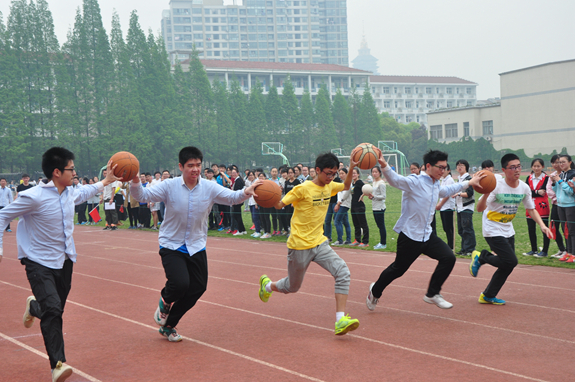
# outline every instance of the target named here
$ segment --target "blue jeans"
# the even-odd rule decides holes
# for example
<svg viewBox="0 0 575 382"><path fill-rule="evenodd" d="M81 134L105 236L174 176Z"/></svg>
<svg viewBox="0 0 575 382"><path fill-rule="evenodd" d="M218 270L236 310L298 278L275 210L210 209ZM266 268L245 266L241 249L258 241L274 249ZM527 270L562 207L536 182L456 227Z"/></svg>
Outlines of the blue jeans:
<svg viewBox="0 0 575 382"><path fill-rule="evenodd" d="M328 207L328 208L324 224L324 235L330 240L331 240L332 232L332 220L334 217L334 213L333 211L336 204L334 203L330 203Z"/></svg>
<svg viewBox="0 0 575 382"><path fill-rule="evenodd" d="M256 210L255 205L250 205L250 209L253 223L255 226L255 232L257 232L259 233L261 229L260 224L259 216L258 214L258 210Z"/></svg>
<svg viewBox="0 0 575 382"><path fill-rule="evenodd" d="M345 226L347 241L351 241L351 228L349 223L348 212L349 208L340 206L340 207L336 214L335 219L335 225L338 238L338 241L343 242L343 226Z"/></svg>

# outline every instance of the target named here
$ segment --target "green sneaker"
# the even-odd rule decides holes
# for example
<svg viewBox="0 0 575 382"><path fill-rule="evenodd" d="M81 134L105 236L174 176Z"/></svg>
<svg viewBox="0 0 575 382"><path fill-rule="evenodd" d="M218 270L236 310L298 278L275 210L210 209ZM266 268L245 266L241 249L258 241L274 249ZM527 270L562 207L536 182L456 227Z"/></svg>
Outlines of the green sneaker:
<svg viewBox="0 0 575 382"><path fill-rule="evenodd" d="M265 274L260 277L260 281L259 298L260 298L262 302L268 302L269 298L273 292L267 292L265 286L272 281Z"/></svg>
<svg viewBox="0 0 575 382"><path fill-rule="evenodd" d="M177 342L182 341L182 337L177 332L175 328L171 328L163 326L159 328L159 333L164 336L171 342Z"/></svg>
<svg viewBox="0 0 575 382"><path fill-rule="evenodd" d="M350 331L352 331L358 328L359 326L359 321L356 319L352 319L347 315L343 317L340 320L335 323L335 335L343 335Z"/></svg>

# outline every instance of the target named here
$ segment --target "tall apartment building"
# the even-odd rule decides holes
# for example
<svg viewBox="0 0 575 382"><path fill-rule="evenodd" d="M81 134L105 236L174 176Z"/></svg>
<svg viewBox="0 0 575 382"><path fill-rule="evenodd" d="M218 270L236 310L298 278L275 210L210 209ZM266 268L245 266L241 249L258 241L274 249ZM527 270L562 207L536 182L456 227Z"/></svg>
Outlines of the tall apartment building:
<svg viewBox="0 0 575 382"><path fill-rule="evenodd" d="M163 11L161 24L163 37L172 63L189 58L194 43L200 54L200 58L231 61L248 61L337 64L348 67L347 9L345 0L336 1L310 0L253 0L235 1L230 5L221 0L170 0L170 9Z"/></svg>
<svg viewBox="0 0 575 382"><path fill-rule="evenodd" d="M400 123L417 122L427 124L427 113L434 110L443 109L448 109L467 106L475 106L477 102L476 95L477 83L454 77L410 76L379 76L370 76L371 91L377 108L379 112L387 112Z"/></svg>

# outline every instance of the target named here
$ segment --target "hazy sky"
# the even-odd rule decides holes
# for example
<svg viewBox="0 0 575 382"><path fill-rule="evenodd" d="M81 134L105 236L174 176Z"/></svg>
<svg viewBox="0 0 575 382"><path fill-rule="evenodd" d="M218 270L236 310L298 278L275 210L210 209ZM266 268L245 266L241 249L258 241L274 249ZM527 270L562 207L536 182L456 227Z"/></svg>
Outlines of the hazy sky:
<svg viewBox="0 0 575 382"><path fill-rule="evenodd" d="M573 19L575 8L575 0L491 0L474 1L464 0L348 0L349 51L350 61L357 56L357 52L364 30L372 54L379 59L379 73L390 75L414 75L455 76L478 83L478 98L482 99L499 96L499 73L544 63L575 58L575 23ZM159 30L162 9L169 9L169 0L99 0L105 28L109 33L113 10L118 11L123 29L127 30L130 12L135 8L138 12L142 28L146 31L150 28L157 34ZM60 44L65 42L67 33L74 23L76 8L82 5L82 0L47 0L53 15L56 33ZM0 0L0 8L5 20L8 16L11 0Z"/></svg>

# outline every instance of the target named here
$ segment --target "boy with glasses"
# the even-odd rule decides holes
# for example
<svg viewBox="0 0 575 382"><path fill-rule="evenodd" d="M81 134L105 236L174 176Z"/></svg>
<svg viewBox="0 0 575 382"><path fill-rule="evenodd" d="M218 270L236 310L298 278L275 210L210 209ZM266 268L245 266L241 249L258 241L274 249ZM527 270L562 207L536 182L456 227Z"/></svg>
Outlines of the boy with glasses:
<svg viewBox="0 0 575 382"><path fill-rule="evenodd" d="M349 190L351 183L351 176L343 183L331 182L337 175L339 160L334 154L326 153L317 157L315 165L317 176L314 180L297 185L274 207L280 211L286 205L293 204L294 212L291 222L291 232L287 242L288 250L288 276L276 282L272 282L266 274L260 276L260 284L259 297L263 302L267 302L273 291L284 293L296 293L300 288L308 266L313 261L332 274L335 280L336 317L335 330L335 335L343 335L359 327L359 321L345 315L345 311L350 282L350 273L346 263L331 248L327 239L323 234L324 221L331 197L344 190ZM357 164L351 161L351 169Z"/></svg>
<svg viewBox="0 0 575 382"><path fill-rule="evenodd" d="M544 234L551 238L551 231L546 227L536 209L532 198L529 186L524 182L520 181L521 169L521 164L518 156L514 154L507 154L502 157L501 162L502 169L506 178L498 180L495 188L492 192L484 194L479 200L477 207L478 212L486 211L482 219L483 234L491 250L473 251L470 266L470 272L473 277L477 276L479 268L484 264L489 264L497 268L484 292L480 294L478 302L484 304L503 305L507 302L496 297L500 290L518 262L515 252L514 239L515 233L512 222L516 215L519 203L523 203L528 213L539 226Z"/></svg>
<svg viewBox="0 0 575 382"><path fill-rule="evenodd" d="M471 180L467 180L447 186L441 186L439 181L447 168L448 154L440 151L430 150L424 155L425 172L418 175L402 176L391 170L381 153L379 159L383 174L390 185L402 191L401 214L393 230L398 233L397 248L395 261L383 271L376 282L371 284L366 301L369 310L374 310L385 288L393 281L402 276L422 253L438 261L437 267L432 275L427 292L423 299L426 303L433 304L443 309L449 309L454 305L445 301L440 293L442 286L452 270L456 260L453 251L445 242L432 232L431 224L438 199L447 197L463 190L470 186L478 185L481 178L485 176L474 176Z"/></svg>
<svg viewBox="0 0 575 382"><path fill-rule="evenodd" d="M42 155L42 169L47 178L37 186L20 193L18 198L8 206L0 211L0 227L15 217L20 217L18 225L18 258L24 266L34 295L27 298L23 323L26 328L31 328L36 317L40 319L40 325L52 372L52 381L62 382L72 374L72 368L63 363L66 362L62 326L62 317L67 297L70 291L73 265L76 261L76 252L73 238L74 222L74 206L84 202L97 193L103 191L104 186L119 180L113 174L110 160L107 165L107 176L103 181L92 185L87 185L74 189L72 185L75 174L74 163L74 154L65 148L53 147ZM2 258L2 230L0 230L0 261Z"/></svg>

